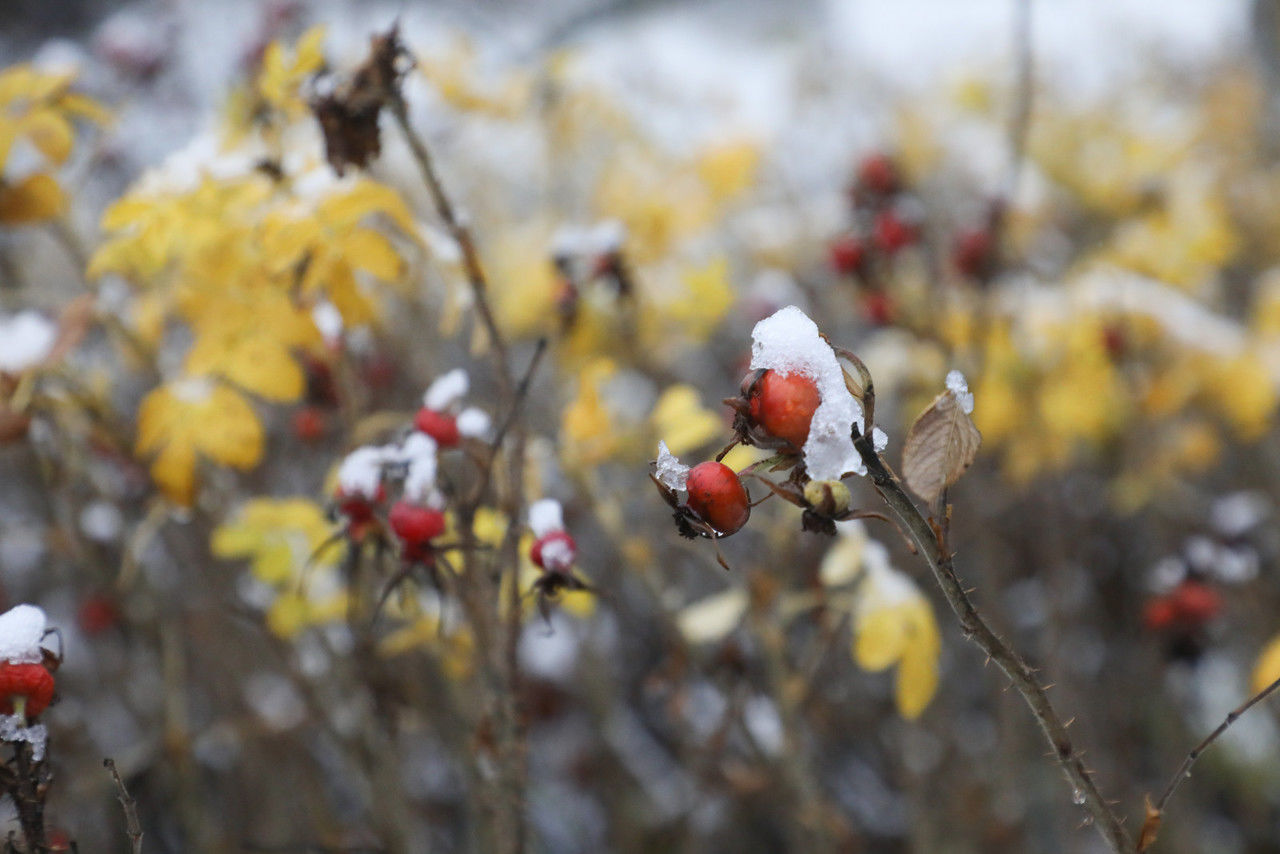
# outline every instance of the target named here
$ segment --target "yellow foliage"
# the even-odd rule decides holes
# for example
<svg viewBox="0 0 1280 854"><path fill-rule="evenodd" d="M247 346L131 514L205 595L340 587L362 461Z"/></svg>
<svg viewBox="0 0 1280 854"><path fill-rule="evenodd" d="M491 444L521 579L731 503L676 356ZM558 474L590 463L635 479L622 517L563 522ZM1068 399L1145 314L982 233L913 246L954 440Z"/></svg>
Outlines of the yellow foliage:
<svg viewBox="0 0 1280 854"><path fill-rule="evenodd" d="M754 183L761 155L759 149L749 142L742 141L713 147L701 154L696 164L698 174L710 190L714 200L719 203L739 195Z"/></svg>
<svg viewBox="0 0 1280 854"><path fill-rule="evenodd" d="M1280 635L1269 640L1264 646L1255 663L1251 680L1251 691L1257 694L1280 678Z"/></svg>
<svg viewBox="0 0 1280 854"><path fill-rule="evenodd" d="M686 384L676 384L665 389L654 406L651 418L653 431L666 442L671 452L677 456L694 450L710 442L724 432L725 423L718 413L702 406L697 388Z"/></svg>
<svg viewBox="0 0 1280 854"><path fill-rule="evenodd" d="M306 498L288 498L280 499L256 498L247 502L238 510L234 521L224 523L215 529L210 540L211 553L220 558L248 558L251 562L251 569L258 579L268 584L282 586L294 582L314 555L314 565L319 567L334 565L343 552L343 547L330 547L317 554L317 549L330 538L333 528L320 504Z"/></svg>
<svg viewBox="0 0 1280 854"><path fill-rule="evenodd" d="M78 119L100 124L108 119L107 113L93 100L70 91L75 74L42 72L23 63L0 71L0 175L4 172L14 145L25 140L43 158L45 171L34 172L14 181L0 181L0 225L23 225L55 219L63 214L67 204L64 191L50 172L65 163L73 150L75 135L73 123Z"/></svg>
<svg viewBox="0 0 1280 854"><path fill-rule="evenodd" d="M251 406L241 395L231 389L208 380L187 379L172 382L154 389L143 400L138 412L138 433L135 450L138 455L152 458L150 471L158 487L174 502L188 506L194 500L198 459L200 455L220 464L246 470L257 464L263 451L263 429Z"/></svg>

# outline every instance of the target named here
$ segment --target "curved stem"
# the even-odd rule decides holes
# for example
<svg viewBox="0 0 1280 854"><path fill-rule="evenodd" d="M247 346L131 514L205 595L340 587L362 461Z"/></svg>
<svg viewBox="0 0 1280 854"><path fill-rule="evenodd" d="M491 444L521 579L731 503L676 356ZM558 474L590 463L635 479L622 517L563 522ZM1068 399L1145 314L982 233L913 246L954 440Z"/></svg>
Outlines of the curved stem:
<svg viewBox="0 0 1280 854"><path fill-rule="evenodd" d="M1123 854L1133 851L1133 845L1119 818L1098 790L1091 772L1069 737L1066 724L1050 702L1045 689L1036 679L1033 671L1012 648L992 630L976 609L955 572L943 529L937 528L920 513L898 480L875 450L867 434L855 434L855 445L878 492L903 523L919 547L946 599L959 620L966 637L976 643L1006 675L1030 709L1051 747L1053 757L1062 770L1112 851Z"/></svg>

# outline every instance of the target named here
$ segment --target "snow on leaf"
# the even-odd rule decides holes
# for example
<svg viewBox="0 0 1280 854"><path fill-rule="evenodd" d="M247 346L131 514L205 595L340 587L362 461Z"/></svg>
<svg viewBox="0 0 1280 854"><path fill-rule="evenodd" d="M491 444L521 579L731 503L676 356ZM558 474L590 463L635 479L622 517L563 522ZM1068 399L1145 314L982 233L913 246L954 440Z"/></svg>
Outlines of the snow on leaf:
<svg viewBox="0 0 1280 854"><path fill-rule="evenodd" d="M937 397L912 425L906 438L903 455L903 474L908 486L929 504L933 504L945 488L956 482L973 461L981 441L981 436L966 409L966 401L957 396L949 378L949 388Z"/></svg>

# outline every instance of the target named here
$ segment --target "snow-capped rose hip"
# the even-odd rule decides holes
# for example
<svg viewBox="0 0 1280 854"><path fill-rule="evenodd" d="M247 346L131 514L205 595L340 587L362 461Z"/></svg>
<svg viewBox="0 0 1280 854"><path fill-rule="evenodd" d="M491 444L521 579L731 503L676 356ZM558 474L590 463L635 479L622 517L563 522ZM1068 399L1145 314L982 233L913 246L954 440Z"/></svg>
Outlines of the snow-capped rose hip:
<svg viewBox="0 0 1280 854"><path fill-rule="evenodd" d="M422 545L443 534L446 527L445 515L438 509L418 505L405 500L400 500L393 505L389 514L390 527L397 536L408 545Z"/></svg>
<svg viewBox="0 0 1280 854"><path fill-rule="evenodd" d="M816 383L812 378L800 373L783 374L772 370L765 370L750 388L749 396L750 414L752 421L772 436L788 441L798 449L803 447L808 436L813 415L820 403L821 399Z"/></svg>
<svg viewBox="0 0 1280 854"><path fill-rule="evenodd" d="M750 517L750 503L748 495L737 474L726 465L713 461L705 461L689 470L686 485L688 509L721 534L731 534L742 528Z"/></svg>
<svg viewBox="0 0 1280 854"><path fill-rule="evenodd" d="M415 416L414 422L416 429L429 436L441 447L453 447L459 444L461 436L457 423L457 419L452 415L430 409L424 406L418 412Z"/></svg>
<svg viewBox="0 0 1280 854"><path fill-rule="evenodd" d="M573 537L563 530L558 530L547 533L536 540L531 548L530 557L534 564L545 570L566 570L576 561L577 547Z"/></svg>
<svg viewBox="0 0 1280 854"><path fill-rule="evenodd" d="M385 487L378 485L376 494L371 498L359 493L350 494L340 487L335 494L338 512L353 524L369 522L373 518L376 505L382 503L386 498Z"/></svg>
<svg viewBox="0 0 1280 854"><path fill-rule="evenodd" d="M40 663L22 663L0 662L0 713L23 715L28 718L36 717L47 708L53 697L55 686L54 676Z"/></svg>

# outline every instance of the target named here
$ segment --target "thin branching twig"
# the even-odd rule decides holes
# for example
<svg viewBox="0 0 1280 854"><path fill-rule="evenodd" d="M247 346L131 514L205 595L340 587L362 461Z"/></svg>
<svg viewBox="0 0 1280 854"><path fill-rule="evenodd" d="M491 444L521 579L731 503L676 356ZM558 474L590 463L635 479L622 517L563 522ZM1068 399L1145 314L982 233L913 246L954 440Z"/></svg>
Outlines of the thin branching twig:
<svg viewBox="0 0 1280 854"><path fill-rule="evenodd" d="M111 774L117 790L117 797L121 804L126 822L126 832L130 840L130 849L133 854L141 854L142 848L143 833L137 812L136 800L130 795L120 775L112 758L107 758L102 761L104 766Z"/></svg>

